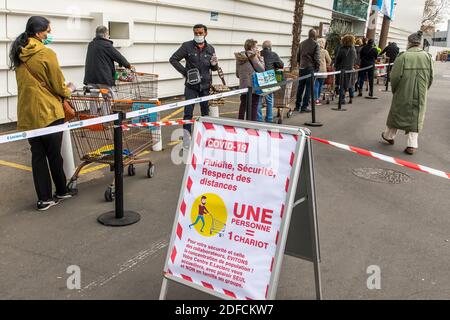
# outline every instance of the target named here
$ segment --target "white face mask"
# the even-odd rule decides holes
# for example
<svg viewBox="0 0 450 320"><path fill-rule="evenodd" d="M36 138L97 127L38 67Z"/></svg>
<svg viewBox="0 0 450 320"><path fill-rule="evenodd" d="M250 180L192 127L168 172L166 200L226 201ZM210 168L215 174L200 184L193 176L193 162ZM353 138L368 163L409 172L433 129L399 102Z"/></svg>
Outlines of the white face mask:
<svg viewBox="0 0 450 320"><path fill-rule="evenodd" d="M199 44L201 44L205 42L205 36L195 36L194 39L195 42Z"/></svg>

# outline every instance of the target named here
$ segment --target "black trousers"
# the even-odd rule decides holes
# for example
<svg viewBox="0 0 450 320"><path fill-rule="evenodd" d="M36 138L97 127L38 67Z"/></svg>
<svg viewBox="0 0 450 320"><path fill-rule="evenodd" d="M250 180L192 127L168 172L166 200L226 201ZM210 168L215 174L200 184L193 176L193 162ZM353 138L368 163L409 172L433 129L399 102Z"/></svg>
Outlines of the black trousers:
<svg viewBox="0 0 450 320"><path fill-rule="evenodd" d="M299 81L297 94L296 99L296 110L300 111L301 110L306 110L308 107L310 102L311 96L311 79L305 79L307 80L303 80ZM314 68L310 67L311 68L300 69L299 74L300 78L301 77L311 74L313 71L314 73Z"/></svg>
<svg viewBox="0 0 450 320"><path fill-rule="evenodd" d="M373 89L372 91L374 84L374 68L370 69L359 72L359 90L362 91L363 91L365 79L366 79L366 75L367 75L369 82L369 95L372 96L373 96Z"/></svg>
<svg viewBox="0 0 450 320"><path fill-rule="evenodd" d="M63 195L67 193L66 178L63 167L63 159L61 155L61 151L63 132L29 139L29 144L31 145L32 161L32 169L35 188L39 200L43 201L47 201L53 198L52 189L52 177L55 184L57 195ZM50 126L60 125L64 123L63 118L51 124Z"/></svg>
<svg viewBox="0 0 450 320"><path fill-rule="evenodd" d="M196 90L187 86L185 88L185 99L187 100L196 99L196 98L208 96L210 94L210 90L209 89L201 90ZM185 106L184 113L184 120L192 120L194 111L195 104L191 105ZM200 103L201 109L201 115L204 116L209 116L209 103L207 100L206 102L202 102ZM183 126L183 128L191 133L192 127L191 123Z"/></svg>
<svg viewBox="0 0 450 320"><path fill-rule="evenodd" d="M252 94L251 115L251 121L257 121L258 117L258 105L260 97L260 96L256 94ZM245 119L247 112L247 94L250 94L248 93L246 94L242 94L240 97L239 120L245 120Z"/></svg>

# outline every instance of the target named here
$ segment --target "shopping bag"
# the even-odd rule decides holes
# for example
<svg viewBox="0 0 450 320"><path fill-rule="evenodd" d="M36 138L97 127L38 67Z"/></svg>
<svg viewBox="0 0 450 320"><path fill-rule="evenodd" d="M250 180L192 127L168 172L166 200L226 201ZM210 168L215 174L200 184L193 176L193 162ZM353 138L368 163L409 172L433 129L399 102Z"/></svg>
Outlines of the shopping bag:
<svg viewBox="0 0 450 320"><path fill-rule="evenodd" d="M278 83L276 77L275 71L273 70L263 72L259 73L254 73L252 77L254 88L263 86L276 84ZM256 90L256 94L258 95L265 96L273 93L281 89L280 85L275 87L267 88L265 88Z"/></svg>

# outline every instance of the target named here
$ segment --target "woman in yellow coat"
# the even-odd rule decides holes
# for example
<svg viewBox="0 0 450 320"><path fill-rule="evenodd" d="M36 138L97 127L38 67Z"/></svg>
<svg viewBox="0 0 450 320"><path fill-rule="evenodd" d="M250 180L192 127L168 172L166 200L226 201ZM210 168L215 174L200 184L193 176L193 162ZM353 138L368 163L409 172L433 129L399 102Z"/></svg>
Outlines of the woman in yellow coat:
<svg viewBox="0 0 450 320"><path fill-rule="evenodd" d="M62 99L69 98L74 88L72 83L66 86L55 52L45 46L52 41L50 22L45 17L34 16L28 20L25 32L20 35L13 43L10 53L11 70L15 70L16 74L18 93L18 121L17 126L19 130L30 130L63 124L65 116L62 104ZM61 154L62 132L29 139L31 147L33 176L36 192L38 197L37 210L44 211L57 204L61 200L72 197L66 187L66 178L63 167L63 160ZM56 195L52 194L52 177L56 187Z"/></svg>

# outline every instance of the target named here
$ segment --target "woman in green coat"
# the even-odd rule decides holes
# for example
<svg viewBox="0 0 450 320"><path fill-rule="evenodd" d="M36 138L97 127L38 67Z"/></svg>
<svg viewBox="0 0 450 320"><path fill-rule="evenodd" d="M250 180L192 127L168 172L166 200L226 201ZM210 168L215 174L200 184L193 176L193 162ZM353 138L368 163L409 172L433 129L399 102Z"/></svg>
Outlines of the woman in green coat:
<svg viewBox="0 0 450 320"><path fill-rule="evenodd" d="M17 126L19 130L30 130L63 124L65 115L62 103L62 99L70 98L74 85L66 86L64 77L62 73L55 52L44 45L51 43L51 30L49 20L43 17L33 16L27 22L26 31L17 38L12 45L10 53L11 67L16 73L18 93L18 119ZM29 139L31 145L33 178L38 199L37 206L38 211L44 211L57 204L60 200L70 198L66 185L66 178L63 167L63 159L61 155L62 132ZM52 195L52 177L56 187L56 194Z"/></svg>
<svg viewBox="0 0 450 320"><path fill-rule="evenodd" d="M407 147L404 152L410 155L414 154L418 147L418 134L422 130L426 111L427 101L427 93L432 84L434 75L433 66L433 61L431 55L421 49L423 33L420 31L409 36L408 41L408 50L400 54L396 60L391 73L391 81L393 96L390 112L387 121L387 128L381 137L388 143L393 145L398 130L403 130L408 136Z"/></svg>

